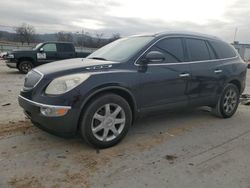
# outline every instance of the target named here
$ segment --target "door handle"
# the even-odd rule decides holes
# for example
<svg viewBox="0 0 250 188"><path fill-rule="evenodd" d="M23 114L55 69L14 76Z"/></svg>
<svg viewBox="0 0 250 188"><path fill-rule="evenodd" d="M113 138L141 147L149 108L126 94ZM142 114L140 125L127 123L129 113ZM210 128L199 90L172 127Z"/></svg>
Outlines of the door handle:
<svg viewBox="0 0 250 188"><path fill-rule="evenodd" d="M179 77L183 78L188 77L191 75L188 73L181 73L183 74L179 74Z"/></svg>
<svg viewBox="0 0 250 188"><path fill-rule="evenodd" d="M222 70L218 69L215 69L217 70L214 70L214 73L218 74L216 73L222 73Z"/></svg>

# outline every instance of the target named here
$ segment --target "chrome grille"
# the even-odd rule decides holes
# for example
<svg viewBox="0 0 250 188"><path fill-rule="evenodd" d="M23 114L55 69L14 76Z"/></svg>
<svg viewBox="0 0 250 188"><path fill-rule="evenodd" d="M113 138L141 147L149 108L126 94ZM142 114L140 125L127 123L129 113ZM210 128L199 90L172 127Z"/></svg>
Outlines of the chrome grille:
<svg viewBox="0 0 250 188"><path fill-rule="evenodd" d="M35 70L31 70L30 73L29 71L25 78L24 85L23 91L24 90L29 90L35 87L39 82L42 78L43 77L42 73L39 72Z"/></svg>

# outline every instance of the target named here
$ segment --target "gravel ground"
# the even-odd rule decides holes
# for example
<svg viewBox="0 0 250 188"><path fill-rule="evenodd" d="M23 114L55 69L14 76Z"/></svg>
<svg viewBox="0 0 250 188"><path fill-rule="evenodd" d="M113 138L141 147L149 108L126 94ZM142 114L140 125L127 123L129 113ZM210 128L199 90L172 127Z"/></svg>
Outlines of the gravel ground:
<svg viewBox="0 0 250 188"><path fill-rule="evenodd" d="M59 138L42 131L33 126L24 116L21 109L17 103L17 96L23 84L24 75L19 74L15 69L8 69L0 60L0 180L0 187L96 187L169 187L187 187L198 188L203 187L250 188L250 182L250 106L240 105L236 114L231 119L219 119L204 110L195 110L187 112L171 113L148 117L138 120L122 143L112 148L101 150L96 150L86 145L80 138L68 139ZM248 73L248 79L246 93L250 93L250 73Z"/></svg>

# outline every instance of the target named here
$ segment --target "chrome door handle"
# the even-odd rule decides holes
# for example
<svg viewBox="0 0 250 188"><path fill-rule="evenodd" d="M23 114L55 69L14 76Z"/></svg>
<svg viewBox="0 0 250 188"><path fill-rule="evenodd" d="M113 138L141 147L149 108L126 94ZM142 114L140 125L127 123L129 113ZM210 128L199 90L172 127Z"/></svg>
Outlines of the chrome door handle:
<svg viewBox="0 0 250 188"><path fill-rule="evenodd" d="M191 75L188 73L183 73L178 76L184 78L185 77L189 77Z"/></svg>
<svg viewBox="0 0 250 188"><path fill-rule="evenodd" d="M222 70L221 70L217 69L219 70L214 70L214 73L222 73Z"/></svg>

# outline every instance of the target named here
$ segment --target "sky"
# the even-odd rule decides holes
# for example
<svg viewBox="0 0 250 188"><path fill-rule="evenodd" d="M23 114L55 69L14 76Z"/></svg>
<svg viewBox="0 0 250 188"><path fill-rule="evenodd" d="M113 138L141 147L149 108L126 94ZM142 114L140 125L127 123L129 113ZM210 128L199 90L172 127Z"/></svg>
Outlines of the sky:
<svg viewBox="0 0 250 188"><path fill-rule="evenodd" d="M36 33L50 33L62 31L77 32L83 30L94 34L98 33L102 33L107 37L115 33L119 33L123 36L145 33L152 33L172 30L185 31L191 31L218 36L226 41L231 42L234 40L235 31L237 27L236 40L245 43L250 43L250 0L7 0L0 0L0 29L9 31L13 30L7 26L13 27L25 23L35 26Z"/></svg>

